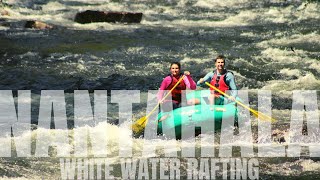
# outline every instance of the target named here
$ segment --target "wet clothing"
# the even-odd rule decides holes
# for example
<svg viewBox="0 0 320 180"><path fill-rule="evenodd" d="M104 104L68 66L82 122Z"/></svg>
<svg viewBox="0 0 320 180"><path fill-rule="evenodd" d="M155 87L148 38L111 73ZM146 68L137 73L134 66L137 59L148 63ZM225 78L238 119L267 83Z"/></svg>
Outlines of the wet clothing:
<svg viewBox="0 0 320 180"><path fill-rule="evenodd" d="M217 88L223 92L225 93L227 93L225 92L229 90L229 87L225 81L227 72L219 76L215 72L210 83L213 86ZM222 94L217 91L213 90L215 89L210 87L211 93L212 94L214 94L216 96L221 96Z"/></svg>
<svg viewBox="0 0 320 180"><path fill-rule="evenodd" d="M218 87L218 89L224 92L228 91L229 89L229 95L235 97L237 96L237 88L235 82L234 76L232 72L225 70L221 74L217 71L216 70L212 72L210 72L203 78L204 82L203 83L197 82L197 86L200 86L207 87L207 85L205 85L205 82L209 82L212 85L216 87ZM209 88L213 91L210 92L215 96L215 104L223 104L224 100L224 96L223 96L219 93L218 92L213 90L213 88Z"/></svg>
<svg viewBox="0 0 320 180"><path fill-rule="evenodd" d="M196 89L196 84L190 75L186 76L184 78L175 89L171 92L172 98L168 97L166 99L162 105L162 106L166 106L168 103L172 103L173 105L173 109L177 108L181 106L182 95L182 90L186 90L187 88L192 90ZM157 95L158 102L159 101L166 95L164 94L166 91L170 91L179 80L182 75L178 77L174 77L171 75L167 75L163 80L159 89L160 90ZM166 109L170 109L172 108L168 108Z"/></svg>
<svg viewBox="0 0 320 180"><path fill-rule="evenodd" d="M181 76L178 78L171 76L170 75L171 79L171 82L167 88L164 90L170 91L172 88L173 90L171 91L172 100L172 101L179 102L180 104L181 100L181 96L182 90L185 90L186 89L186 85L184 81L183 80L179 82L179 83L174 89L173 88L178 82ZM171 99L169 99L170 97L165 98L168 100L170 100L171 100Z"/></svg>

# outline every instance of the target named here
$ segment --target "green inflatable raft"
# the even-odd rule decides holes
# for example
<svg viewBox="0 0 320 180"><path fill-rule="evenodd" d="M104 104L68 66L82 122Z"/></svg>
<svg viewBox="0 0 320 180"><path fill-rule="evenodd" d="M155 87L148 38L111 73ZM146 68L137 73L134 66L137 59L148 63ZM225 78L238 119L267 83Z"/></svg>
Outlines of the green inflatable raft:
<svg viewBox="0 0 320 180"><path fill-rule="evenodd" d="M210 94L210 90L203 90L201 91L194 91L188 94L187 95L187 99L196 98L201 99L201 104L193 106L187 106L176 109L170 112L164 112L159 113L158 134L166 134L167 131L171 133L174 131L177 139L181 139L183 133L187 133L183 136L193 135L195 132L197 136L202 132L212 132L217 131L221 129L221 124L223 119L227 119L229 118L233 119L237 119L237 107L235 102L224 105L218 105L210 106L206 100L200 97L206 97Z"/></svg>

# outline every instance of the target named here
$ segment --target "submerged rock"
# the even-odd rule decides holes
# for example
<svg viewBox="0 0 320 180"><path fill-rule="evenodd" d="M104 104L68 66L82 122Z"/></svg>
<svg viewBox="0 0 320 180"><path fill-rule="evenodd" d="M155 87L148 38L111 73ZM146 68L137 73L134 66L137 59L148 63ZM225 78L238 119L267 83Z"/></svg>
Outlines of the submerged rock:
<svg viewBox="0 0 320 180"><path fill-rule="evenodd" d="M94 11L88 10L86 11L77 13L74 21L82 24L96 22L109 22L114 23L118 22L123 23L140 23L142 18L142 13L119 12L112 12Z"/></svg>
<svg viewBox="0 0 320 180"><path fill-rule="evenodd" d="M0 10L1 17L2 16L10 16L10 13L6 10L2 9L4 10Z"/></svg>
<svg viewBox="0 0 320 180"><path fill-rule="evenodd" d="M35 21L31 20L33 21L27 21L25 25L25 28L29 28L42 29L50 29L54 27L52 26L40 21Z"/></svg>
<svg viewBox="0 0 320 180"><path fill-rule="evenodd" d="M288 136L288 131L284 130L281 130L277 129L273 131L272 134L272 138L274 142L283 143L285 143Z"/></svg>

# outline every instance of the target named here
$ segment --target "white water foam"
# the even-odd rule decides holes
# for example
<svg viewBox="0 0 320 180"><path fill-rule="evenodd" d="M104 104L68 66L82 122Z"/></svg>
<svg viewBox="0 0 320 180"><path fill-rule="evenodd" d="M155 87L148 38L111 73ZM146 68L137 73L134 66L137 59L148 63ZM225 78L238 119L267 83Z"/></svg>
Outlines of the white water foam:
<svg viewBox="0 0 320 180"><path fill-rule="evenodd" d="M254 24L271 22L276 23L290 23L311 18L319 18L319 5L315 3L310 3L306 5L301 5L298 9L292 5L285 8L275 7L270 9L268 8L260 8L248 10L243 10L236 14L232 14L215 12L204 12L197 15L197 16L202 17L202 20L176 19L171 20L155 19L160 14L174 17L178 17L182 14L186 14L185 9L188 4L184 1L179 1L176 7L174 6L152 6L152 8L146 4L122 3L94 1L85 5L69 5L62 3L67 1L63 1L59 2L49 2L46 4L40 5L42 10L34 10L26 8L12 9L13 18L24 19L34 19L44 21L56 25L60 25L72 28L80 29L95 30L95 29L108 30L140 28L138 24L134 24L129 25L102 23L80 24L73 22L74 17L77 12L88 10L109 11L143 12L144 16L141 24L153 26L172 27L192 27L196 26L201 27L220 27L241 26L245 26ZM198 0L192 7L199 7L213 9L221 7L244 7L248 6L249 2L248 0L236 1L218 1ZM217 17L223 20L215 21L211 20L212 17ZM33 4L33 1L29 1L25 4ZM18 2L12 0L11 4L18 3Z"/></svg>
<svg viewBox="0 0 320 180"><path fill-rule="evenodd" d="M199 0L192 6L199 7L213 9L221 7L227 7L240 6L244 6L250 1L246 0L238 0L240 1L226 0L223 1L219 0Z"/></svg>
<svg viewBox="0 0 320 180"><path fill-rule="evenodd" d="M260 47L264 47L265 48L271 46L288 46L294 44L310 44L310 46L319 45L320 45L320 36L319 32L311 32L313 33L305 34L294 34L288 37L276 38L271 39L269 40L263 41L257 44L259 48Z"/></svg>
<svg viewBox="0 0 320 180"><path fill-rule="evenodd" d="M266 84L262 89L275 91L276 92L286 92L291 94L293 90L319 90L320 88L320 80L316 78L313 74L309 73L304 76L300 76L298 79L290 80L272 80L266 83Z"/></svg>
<svg viewBox="0 0 320 180"><path fill-rule="evenodd" d="M301 71L298 69L292 69L286 68L281 70L280 69L280 73L288 77L300 77L301 75Z"/></svg>

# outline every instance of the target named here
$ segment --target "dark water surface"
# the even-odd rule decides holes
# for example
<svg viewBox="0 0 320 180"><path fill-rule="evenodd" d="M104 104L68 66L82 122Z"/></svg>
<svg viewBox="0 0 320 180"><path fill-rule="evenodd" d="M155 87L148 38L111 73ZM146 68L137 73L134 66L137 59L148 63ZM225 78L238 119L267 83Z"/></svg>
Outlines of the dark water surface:
<svg viewBox="0 0 320 180"><path fill-rule="evenodd" d="M36 130L32 131L31 136L34 140L40 132L66 133L68 130L36 128L38 117L41 90L64 90L67 104L68 127L74 127L73 119L73 90L108 90L110 96L110 90L141 90L141 103L133 106L134 118L139 118L145 114L147 92L158 88L164 76L169 73L169 66L171 61L181 61L183 70L189 70L196 81L213 69L213 58L219 54L224 54L227 58L227 68L235 73L238 89L249 90L250 103L255 109L258 105L257 98L257 90L272 90L272 114L279 121L273 126L273 130L280 130L275 135L275 144L279 144L281 136L287 138L292 104L292 90L320 90L320 4L316 1L303 1L293 0L289 1L273 0L256 1L252 0L233 1L189 0L170 1L160 0L151 1L143 0L134 1L112 0L107 1L31 0L24 1L12 0L4 0L8 5L1 5L0 10L6 9L11 16L0 16L0 90L9 90L32 90L32 121ZM317 158L309 158L308 149L304 148L301 158L259 158L260 179L307 179L319 177L320 164ZM0 177L6 178L45 179L60 179L60 169L59 158L0 158ZM108 107L108 123L104 122L91 127L75 127L73 132L83 132L86 128L97 133L94 139L101 140L107 132L109 155L112 159L118 159L118 142L127 143L132 137L127 129L115 125L119 118L117 114L118 108L114 103ZM78 24L73 21L75 13L89 9L93 10L143 12L143 21L139 24L117 24L104 23ZM53 29L47 30L25 29L24 24L26 20L39 20L54 25ZM133 138L134 157L139 158L144 140ZM160 141L149 142L155 146L165 143L182 143L178 141ZM257 121L253 118L252 128L257 130ZM23 139L28 138L28 131L17 138ZM1 135L1 141L6 142L10 137ZM239 154L240 149L235 148L235 154ZM33 142L32 153L36 151ZM253 137L257 139L255 130ZM187 176L183 173L181 179ZM115 160L114 165L120 164ZM121 173L117 168L116 173Z"/></svg>

